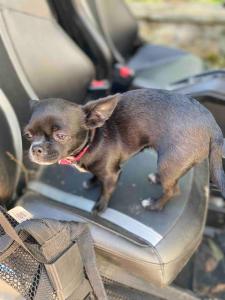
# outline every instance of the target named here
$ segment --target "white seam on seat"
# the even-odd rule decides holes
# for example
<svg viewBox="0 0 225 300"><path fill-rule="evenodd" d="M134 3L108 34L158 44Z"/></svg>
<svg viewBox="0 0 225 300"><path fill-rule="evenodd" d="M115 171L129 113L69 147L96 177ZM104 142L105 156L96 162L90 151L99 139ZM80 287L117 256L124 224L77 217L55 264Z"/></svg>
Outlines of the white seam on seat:
<svg viewBox="0 0 225 300"><path fill-rule="evenodd" d="M157 232L153 228L149 227L134 219L120 212L110 208L108 208L105 212L101 214L101 218L114 224L135 235L140 237L149 243L153 246L157 245L163 237ZM32 190L37 192L42 195L50 198L58 202L68 204L71 206L71 202L66 201L68 200L66 199L73 198L75 203L74 208L78 208L87 212L91 212L95 202L91 200L78 196L68 193L56 188L41 182L35 181L31 181L27 187Z"/></svg>

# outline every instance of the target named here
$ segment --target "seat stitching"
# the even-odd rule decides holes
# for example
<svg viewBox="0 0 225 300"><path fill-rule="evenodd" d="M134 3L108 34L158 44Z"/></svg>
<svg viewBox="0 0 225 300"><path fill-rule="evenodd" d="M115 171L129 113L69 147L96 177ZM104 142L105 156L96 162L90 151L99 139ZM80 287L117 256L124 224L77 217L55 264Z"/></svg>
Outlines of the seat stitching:
<svg viewBox="0 0 225 300"><path fill-rule="evenodd" d="M176 257L176 258L171 260L167 262L166 263L162 262L162 259L158 251L155 247L151 246L152 250L154 251L159 261L160 265L163 265L163 269L164 267L164 266L176 261L180 259L180 258L184 258L189 256L188 254L183 256ZM130 259L130 257L126 255L122 255L118 252L112 251L108 248L103 247L99 244L98 243L94 243L96 247L97 248L106 251L110 252L111 254L115 254L115 252L117 256L128 258L130 261L134 261L134 259ZM141 260L143 262L146 263L157 265L157 263L152 262L145 260ZM201 229L197 236L198 239L201 235L202 231ZM190 244L188 245L192 246L195 242L196 244L196 239ZM199 241L196 246L195 248L196 250L199 245ZM138 262L139 260L135 260ZM191 248L190 246L189 248ZM163 271L164 273L164 270Z"/></svg>
<svg viewBox="0 0 225 300"><path fill-rule="evenodd" d="M50 18L52 17L46 18L48 17L38 16L34 14L18 10L17 9L6 6L4 6L0 4L0 10L4 11L5 10L14 12L28 16L30 16L35 18L42 19L53 23L57 23L56 22L54 19L54 17Z"/></svg>

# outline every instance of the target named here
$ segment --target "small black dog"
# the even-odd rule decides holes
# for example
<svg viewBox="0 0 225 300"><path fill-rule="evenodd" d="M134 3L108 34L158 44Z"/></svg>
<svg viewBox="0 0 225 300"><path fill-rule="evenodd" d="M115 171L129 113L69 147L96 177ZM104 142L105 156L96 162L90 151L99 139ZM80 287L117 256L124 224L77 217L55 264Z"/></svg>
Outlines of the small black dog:
<svg viewBox="0 0 225 300"><path fill-rule="evenodd" d="M178 182L179 178L195 165L209 156L212 179L218 186L225 198L225 176L222 166L223 135L211 113L197 101L190 97L163 90L143 89L114 95L95 101L90 102L83 106L60 99L49 99L34 102L32 118L25 130L26 137L32 141L29 153L31 161L40 164L51 164L59 162L63 164L71 164L94 174L93 178L88 182L87 187L91 187L99 181L102 185L102 192L99 200L94 207L94 212L104 211L116 186L121 170L122 163L145 148L150 147L154 148L158 154L158 169L156 175L150 175L150 179L155 183L161 183L163 190L163 195L157 200L151 199L143 200L142 205L146 208L152 210L161 210L169 199L179 193Z"/></svg>

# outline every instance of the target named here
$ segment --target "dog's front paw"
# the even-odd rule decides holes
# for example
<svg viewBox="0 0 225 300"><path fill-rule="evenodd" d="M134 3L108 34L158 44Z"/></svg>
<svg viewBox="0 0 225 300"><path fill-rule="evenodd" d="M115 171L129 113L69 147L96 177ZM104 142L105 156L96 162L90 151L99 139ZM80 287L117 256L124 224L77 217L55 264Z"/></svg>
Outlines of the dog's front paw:
<svg viewBox="0 0 225 300"><path fill-rule="evenodd" d="M145 199L141 201L141 204L144 209L152 211L159 211L163 208L159 205L159 203L156 199L148 198L149 199Z"/></svg>
<svg viewBox="0 0 225 300"><path fill-rule="evenodd" d="M103 213L106 209L107 208L107 204L103 203L105 202L97 201L99 202L96 202L92 210L92 214L94 215L98 215L99 213Z"/></svg>

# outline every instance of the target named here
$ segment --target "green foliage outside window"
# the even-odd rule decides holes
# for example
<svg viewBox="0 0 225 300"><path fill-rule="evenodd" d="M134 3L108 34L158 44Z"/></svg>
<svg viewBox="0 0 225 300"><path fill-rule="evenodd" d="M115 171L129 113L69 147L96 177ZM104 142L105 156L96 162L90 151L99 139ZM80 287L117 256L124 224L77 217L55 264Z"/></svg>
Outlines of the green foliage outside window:
<svg viewBox="0 0 225 300"><path fill-rule="evenodd" d="M155 3L165 2L170 3L168 2L175 3L189 2L196 3L200 3L217 4L225 4L225 0L168 0L170 1L162 0L127 0L127 2L142 2L154 4Z"/></svg>

